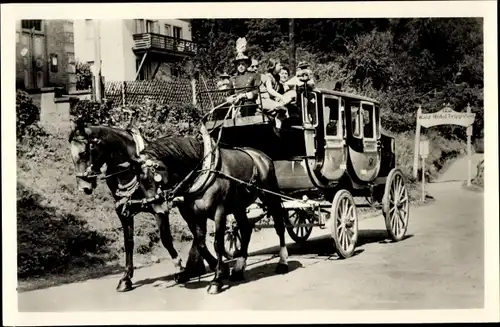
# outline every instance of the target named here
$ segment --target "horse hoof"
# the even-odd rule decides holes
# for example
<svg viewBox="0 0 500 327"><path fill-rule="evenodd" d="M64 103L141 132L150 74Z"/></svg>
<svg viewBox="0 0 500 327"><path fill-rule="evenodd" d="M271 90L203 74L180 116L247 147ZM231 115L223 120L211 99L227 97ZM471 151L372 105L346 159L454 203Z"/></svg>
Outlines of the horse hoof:
<svg viewBox="0 0 500 327"><path fill-rule="evenodd" d="M242 271L233 271L230 276L230 280L233 281L243 281L245 279L244 276L244 272Z"/></svg>
<svg viewBox="0 0 500 327"><path fill-rule="evenodd" d="M189 281L189 277L183 272L181 272L174 275L174 279L177 284L183 284Z"/></svg>
<svg viewBox="0 0 500 327"><path fill-rule="evenodd" d="M131 280L129 279L125 279L127 280L120 280L117 286L116 290L119 292L127 292L132 290L133 289Z"/></svg>
<svg viewBox="0 0 500 327"><path fill-rule="evenodd" d="M278 274L285 274L289 272L289 270L288 265L282 264L278 264L275 271Z"/></svg>
<svg viewBox="0 0 500 327"><path fill-rule="evenodd" d="M207 290L207 293L213 295L221 293L222 289L222 284L217 282L211 282Z"/></svg>

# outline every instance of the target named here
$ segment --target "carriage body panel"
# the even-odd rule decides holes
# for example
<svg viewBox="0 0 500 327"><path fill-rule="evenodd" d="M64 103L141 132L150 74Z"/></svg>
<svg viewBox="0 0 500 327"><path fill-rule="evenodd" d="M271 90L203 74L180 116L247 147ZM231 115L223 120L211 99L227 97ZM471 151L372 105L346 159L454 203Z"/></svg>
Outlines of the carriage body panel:
<svg viewBox="0 0 500 327"><path fill-rule="evenodd" d="M334 190L347 178L356 188L378 184L385 180L380 178L388 175L390 170L395 167L394 138L381 134L379 103L373 99L343 92L321 89L311 89L299 88L297 92L296 113L284 122L281 129L276 129L274 119L261 113L246 117L232 117L220 119L221 115L214 115L214 119L207 121L206 125L214 138L223 127L220 141L222 146L239 147L252 147L260 150L272 158L275 163L280 188L284 191L311 189Z"/></svg>

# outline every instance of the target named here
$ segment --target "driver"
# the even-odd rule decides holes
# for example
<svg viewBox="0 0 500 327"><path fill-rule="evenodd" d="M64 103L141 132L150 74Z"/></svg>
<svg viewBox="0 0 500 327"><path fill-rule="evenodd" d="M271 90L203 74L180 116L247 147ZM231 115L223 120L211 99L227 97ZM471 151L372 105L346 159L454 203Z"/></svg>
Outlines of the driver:
<svg viewBox="0 0 500 327"><path fill-rule="evenodd" d="M251 116L256 114L257 106L258 88L260 84L260 79L259 74L253 72L249 72L248 69L252 62L250 58L242 53L239 53L236 57L234 61L236 65L236 73L230 80L229 88L232 92L232 95L227 98L226 101L233 104L237 103L241 105L240 110L241 116Z"/></svg>

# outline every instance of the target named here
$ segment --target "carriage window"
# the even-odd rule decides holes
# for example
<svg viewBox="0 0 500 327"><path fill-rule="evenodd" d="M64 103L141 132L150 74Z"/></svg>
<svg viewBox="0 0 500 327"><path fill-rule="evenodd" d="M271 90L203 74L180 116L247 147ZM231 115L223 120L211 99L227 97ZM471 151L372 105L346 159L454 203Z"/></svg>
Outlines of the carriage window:
<svg viewBox="0 0 500 327"><path fill-rule="evenodd" d="M304 122L306 122L312 124L313 126L317 126L317 98L315 93L308 93L303 95L303 102Z"/></svg>
<svg viewBox="0 0 500 327"><path fill-rule="evenodd" d="M326 122L325 129L325 134L328 136L335 136L338 134L339 114L339 104L338 99L332 98L325 98L324 102L325 124Z"/></svg>
<svg viewBox="0 0 500 327"><path fill-rule="evenodd" d="M364 138L373 138L374 136L374 109L372 104L363 104L362 106L363 122L363 130Z"/></svg>
<svg viewBox="0 0 500 327"><path fill-rule="evenodd" d="M361 123L360 118L361 120L359 105L354 104L350 106L351 110L351 120L352 132L353 136L358 137L362 136L361 135Z"/></svg>

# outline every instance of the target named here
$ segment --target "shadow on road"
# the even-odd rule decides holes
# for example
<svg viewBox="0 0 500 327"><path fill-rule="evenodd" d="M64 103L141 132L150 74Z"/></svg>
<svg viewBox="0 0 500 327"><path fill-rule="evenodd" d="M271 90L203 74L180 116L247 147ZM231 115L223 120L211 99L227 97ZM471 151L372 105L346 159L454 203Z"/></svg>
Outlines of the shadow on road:
<svg viewBox="0 0 500 327"><path fill-rule="evenodd" d="M249 282L258 280L276 275L275 271L277 263L279 250L279 246L274 246L249 253L249 257L266 256L266 258L248 264L245 273L246 280L239 282L226 281L226 289L232 287ZM338 260L339 258L335 253L334 240L328 235L313 238L302 244L291 243L286 245L290 256L294 256L313 255L312 259L323 257L329 260ZM356 249L353 256L360 254L366 250L358 248L364 245L376 243L382 244L393 243L389 238L386 230L360 230ZM174 274L169 275L141 280L134 283L134 288L138 288L145 285L154 284L161 282L166 283L171 282L169 287L180 286L174 282ZM200 279L213 276L212 271L197 278L192 279L183 286L189 289L197 289L207 287L210 281ZM289 260L289 273L304 266L298 260ZM403 241L414 236L412 235L406 235ZM277 262L268 263L271 259Z"/></svg>
<svg viewBox="0 0 500 327"><path fill-rule="evenodd" d="M277 266L277 262L270 263L256 266L245 271L245 280L241 281L224 281L225 285L223 288L223 292L233 287L251 282L257 281L263 279L278 275L275 271ZM207 288L211 281L203 280L204 281L197 280L193 280L183 285L188 289L194 289ZM288 274L303 266L300 262L295 260L288 261L289 269Z"/></svg>
<svg viewBox="0 0 500 327"><path fill-rule="evenodd" d="M322 236L310 239L302 244L291 243L287 245L289 255L313 255L316 257L330 257L335 256L335 248L333 239L328 235ZM357 244L358 249L355 251L354 255L357 255L364 251L358 247L368 244L375 243L393 243L389 240L387 231L385 230L359 230L359 234ZM279 246L274 246L249 253L249 256L268 255L278 254L279 250ZM406 235L403 240L411 237L414 235Z"/></svg>

